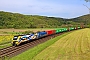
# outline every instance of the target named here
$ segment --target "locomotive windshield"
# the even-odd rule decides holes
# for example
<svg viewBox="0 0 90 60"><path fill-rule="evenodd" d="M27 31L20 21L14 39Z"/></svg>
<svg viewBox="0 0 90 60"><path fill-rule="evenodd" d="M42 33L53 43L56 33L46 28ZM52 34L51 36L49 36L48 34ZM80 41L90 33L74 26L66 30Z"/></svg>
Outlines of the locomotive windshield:
<svg viewBox="0 0 90 60"><path fill-rule="evenodd" d="M21 37L23 38L20 38L20 40L25 40L25 37Z"/></svg>
<svg viewBox="0 0 90 60"><path fill-rule="evenodd" d="M13 40L17 40L18 38L18 36L14 36Z"/></svg>

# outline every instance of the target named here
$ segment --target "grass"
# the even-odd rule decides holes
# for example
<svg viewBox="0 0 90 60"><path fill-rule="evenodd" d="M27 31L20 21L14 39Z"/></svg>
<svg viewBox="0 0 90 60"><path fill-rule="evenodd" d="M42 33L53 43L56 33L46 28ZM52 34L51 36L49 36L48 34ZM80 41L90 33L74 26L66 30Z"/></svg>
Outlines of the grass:
<svg viewBox="0 0 90 60"><path fill-rule="evenodd" d="M0 49L10 46L11 46L11 41L13 37L13 35L4 35L0 36Z"/></svg>
<svg viewBox="0 0 90 60"><path fill-rule="evenodd" d="M0 45L0 49L11 46L11 43L7 43L7 44Z"/></svg>
<svg viewBox="0 0 90 60"><path fill-rule="evenodd" d="M21 54L10 59L11 60L31 60L38 54L46 48L54 43L61 38L67 35L68 34L70 33L69 32L67 33L66 33L55 38L51 39L50 40L45 42L46 43L39 44L39 45L34 47L34 48L31 49L26 51L27 52L24 52Z"/></svg>
<svg viewBox="0 0 90 60"><path fill-rule="evenodd" d="M6 44L10 42L12 40L13 36L14 35L4 35L0 36L0 45Z"/></svg>
<svg viewBox="0 0 90 60"><path fill-rule="evenodd" d="M32 60L90 60L90 29L87 28L85 29L75 31L70 34L67 35L60 39L56 42L50 46L45 49L34 57Z"/></svg>

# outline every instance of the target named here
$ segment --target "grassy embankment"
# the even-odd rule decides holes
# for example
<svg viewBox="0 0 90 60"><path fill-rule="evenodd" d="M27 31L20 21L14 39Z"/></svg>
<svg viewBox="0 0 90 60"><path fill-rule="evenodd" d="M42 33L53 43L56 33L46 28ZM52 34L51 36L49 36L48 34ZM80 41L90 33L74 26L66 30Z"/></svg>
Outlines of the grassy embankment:
<svg viewBox="0 0 90 60"><path fill-rule="evenodd" d="M52 45L48 47L34 57L32 60L90 60L90 29L89 28L85 28L87 29L84 29L72 32L72 33L66 36L65 36L56 42Z"/></svg>

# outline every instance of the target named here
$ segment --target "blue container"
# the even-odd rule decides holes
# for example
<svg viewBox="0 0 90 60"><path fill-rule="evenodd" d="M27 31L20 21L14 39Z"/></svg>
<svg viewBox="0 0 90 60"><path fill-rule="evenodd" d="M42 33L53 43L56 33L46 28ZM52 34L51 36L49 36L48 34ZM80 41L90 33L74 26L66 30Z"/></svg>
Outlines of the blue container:
<svg viewBox="0 0 90 60"><path fill-rule="evenodd" d="M47 35L47 32L43 31L41 32L37 32L36 35L37 33L37 38L39 38L43 37Z"/></svg>

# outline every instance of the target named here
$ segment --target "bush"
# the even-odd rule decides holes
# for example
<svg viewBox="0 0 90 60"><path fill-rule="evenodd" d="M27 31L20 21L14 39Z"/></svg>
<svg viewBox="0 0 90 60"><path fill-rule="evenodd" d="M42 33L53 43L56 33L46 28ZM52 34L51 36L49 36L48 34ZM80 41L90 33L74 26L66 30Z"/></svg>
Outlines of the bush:
<svg viewBox="0 0 90 60"><path fill-rule="evenodd" d="M24 34L35 33L32 31L26 31L24 32L21 33Z"/></svg>

